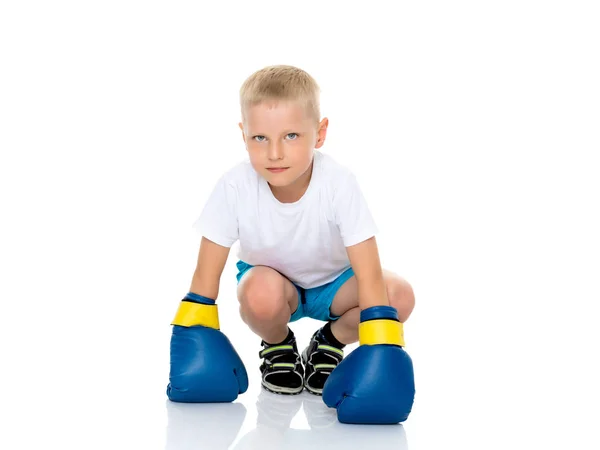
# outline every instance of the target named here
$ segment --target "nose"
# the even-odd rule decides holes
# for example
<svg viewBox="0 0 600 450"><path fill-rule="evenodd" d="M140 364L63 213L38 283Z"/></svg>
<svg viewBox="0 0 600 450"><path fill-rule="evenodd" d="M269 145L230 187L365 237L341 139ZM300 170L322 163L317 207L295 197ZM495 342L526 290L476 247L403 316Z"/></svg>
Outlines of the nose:
<svg viewBox="0 0 600 450"><path fill-rule="evenodd" d="M283 149L281 144L277 142L272 141L269 146L268 149L268 159L274 161L283 159Z"/></svg>

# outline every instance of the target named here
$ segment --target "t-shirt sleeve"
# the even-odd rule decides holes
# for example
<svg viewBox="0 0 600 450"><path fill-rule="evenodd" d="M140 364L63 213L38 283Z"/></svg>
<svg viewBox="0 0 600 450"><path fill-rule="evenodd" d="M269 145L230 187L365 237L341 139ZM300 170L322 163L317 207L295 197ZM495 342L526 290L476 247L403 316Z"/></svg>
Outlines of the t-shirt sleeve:
<svg viewBox="0 0 600 450"><path fill-rule="evenodd" d="M343 242L346 247L358 244L376 235L378 231L376 224L356 178L353 174L349 174L338 188L334 200L335 219L340 231Z"/></svg>
<svg viewBox="0 0 600 450"><path fill-rule="evenodd" d="M219 179L209 197L198 219L194 222L193 227L199 235L204 237L222 246L230 248L238 239L239 235L237 208L238 197L235 187L228 179L226 175Z"/></svg>

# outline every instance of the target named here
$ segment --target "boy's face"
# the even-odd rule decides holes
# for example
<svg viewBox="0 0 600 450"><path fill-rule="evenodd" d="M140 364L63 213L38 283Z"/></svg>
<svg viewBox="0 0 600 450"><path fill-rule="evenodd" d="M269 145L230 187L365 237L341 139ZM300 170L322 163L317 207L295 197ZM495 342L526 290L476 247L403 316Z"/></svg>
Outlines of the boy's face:
<svg viewBox="0 0 600 450"><path fill-rule="evenodd" d="M304 184L305 179L310 177L308 170L311 166L313 155L313 150L322 146L325 140L328 119L324 119L319 123L309 114L303 106L294 102L278 101L276 102L265 102L251 107L245 111L245 122L239 124L242 132L251 163L256 171L269 182L270 186L281 187Z"/></svg>

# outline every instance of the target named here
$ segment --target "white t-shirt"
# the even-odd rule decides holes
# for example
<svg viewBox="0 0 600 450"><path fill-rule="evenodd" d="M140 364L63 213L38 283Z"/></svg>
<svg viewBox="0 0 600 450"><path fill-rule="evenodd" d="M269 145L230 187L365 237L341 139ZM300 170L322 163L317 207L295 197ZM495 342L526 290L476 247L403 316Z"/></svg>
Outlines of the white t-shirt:
<svg viewBox="0 0 600 450"><path fill-rule="evenodd" d="M281 203L274 196L266 180L255 171L249 160L239 163L223 175L217 183L194 226L200 235L222 246L230 247L239 239L238 258L251 265L263 265L275 269L300 287L309 288L320 286L334 280L351 265L345 248L369 239L377 233L377 227L353 173L329 156L315 150L312 176L308 187L302 198L293 203Z"/></svg>

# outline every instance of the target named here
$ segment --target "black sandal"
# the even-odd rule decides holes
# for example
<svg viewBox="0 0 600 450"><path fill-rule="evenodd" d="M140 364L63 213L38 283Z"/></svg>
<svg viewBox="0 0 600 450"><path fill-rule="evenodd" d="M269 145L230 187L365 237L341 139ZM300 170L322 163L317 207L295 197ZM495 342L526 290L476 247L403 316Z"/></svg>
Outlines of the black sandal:
<svg viewBox="0 0 600 450"><path fill-rule="evenodd" d="M306 372L305 383L305 388L311 393L317 395L322 395L323 388L327 379L331 373L343 359L344 355L344 351L333 346L324 344L320 342L313 336L309 345L302 354L302 361L304 364Z"/></svg>
<svg viewBox="0 0 600 450"><path fill-rule="evenodd" d="M267 390L274 393L288 395L296 395L301 393L304 387L304 370L302 366L301 359L294 339L292 343L286 344L269 346L262 340L263 349L259 353L259 357L264 359L260 367L262 374L262 386Z"/></svg>

